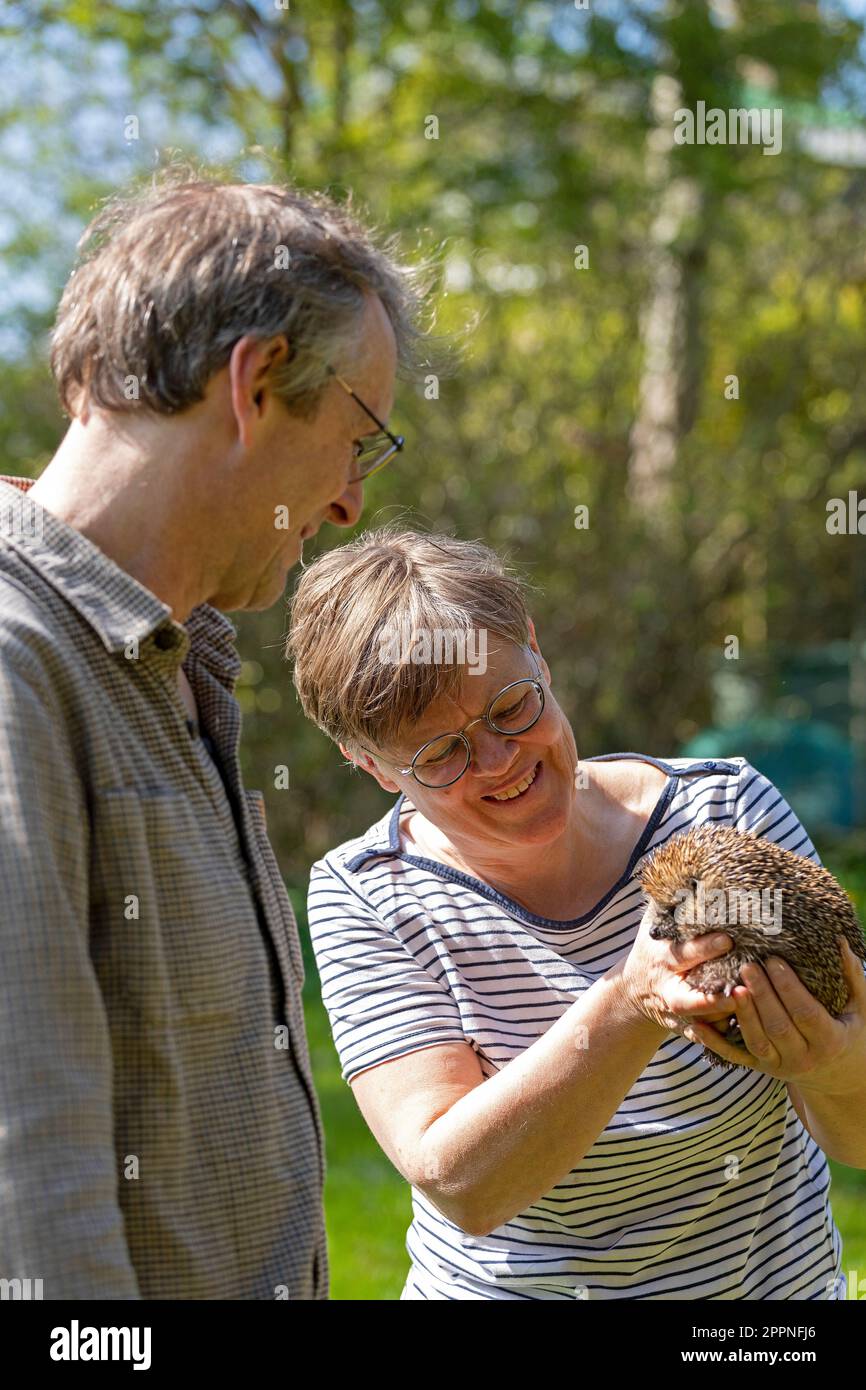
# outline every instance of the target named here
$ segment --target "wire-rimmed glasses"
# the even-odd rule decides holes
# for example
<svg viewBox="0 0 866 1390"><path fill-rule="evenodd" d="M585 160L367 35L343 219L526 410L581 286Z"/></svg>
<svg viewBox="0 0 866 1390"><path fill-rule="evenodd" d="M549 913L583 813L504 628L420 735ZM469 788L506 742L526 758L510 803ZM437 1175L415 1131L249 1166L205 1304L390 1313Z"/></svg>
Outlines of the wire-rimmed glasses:
<svg viewBox="0 0 866 1390"><path fill-rule="evenodd" d="M348 479L349 484L365 480L381 469L393 456L404 447L405 439L402 435L394 435L361 399L354 390L331 366L327 364L327 370L378 427L380 434L357 442L355 457L358 473Z"/></svg>
<svg viewBox="0 0 866 1390"><path fill-rule="evenodd" d="M508 736L524 733L539 720L545 705L544 689L539 679L523 678L510 683L491 698L483 715L471 721L462 731L444 734L427 741L417 750L408 767L398 768L402 775L411 775L423 786L438 790L451 785L462 777L470 765L472 752L465 733L477 723L486 722L493 731ZM539 673L539 668L531 649L527 648Z"/></svg>

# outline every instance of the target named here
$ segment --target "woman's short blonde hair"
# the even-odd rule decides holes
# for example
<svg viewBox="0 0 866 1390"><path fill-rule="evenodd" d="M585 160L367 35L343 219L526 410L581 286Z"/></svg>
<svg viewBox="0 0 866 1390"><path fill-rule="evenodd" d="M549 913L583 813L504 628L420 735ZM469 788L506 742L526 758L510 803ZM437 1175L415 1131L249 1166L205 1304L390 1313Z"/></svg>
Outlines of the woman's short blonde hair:
<svg viewBox="0 0 866 1390"><path fill-rule="evenodd" d="M304 712L331 738L355 754L365 745L385 749L396 746L438 697L457 693L466 667L467 640L483 631L523 646L529 638L528 615L524 595L529 586L486 545L443 535L401 530L393 525L367 532L325 554L304 569L293 598L286 656L294 662L294 680ZM418 661L416 637L439 633L446 638L434 645L435 659Z"/></svg>

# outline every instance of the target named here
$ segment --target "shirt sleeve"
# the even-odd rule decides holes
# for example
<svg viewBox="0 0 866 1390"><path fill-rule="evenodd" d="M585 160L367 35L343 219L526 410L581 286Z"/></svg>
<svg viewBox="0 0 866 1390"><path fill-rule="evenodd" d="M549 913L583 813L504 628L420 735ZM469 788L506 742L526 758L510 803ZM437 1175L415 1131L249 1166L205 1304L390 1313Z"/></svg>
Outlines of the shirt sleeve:
<svg viewBox="0 0 866 1390"><path fill-rule="evenodd" d="M770 780L744 759L736 787L733 815L733 826L740 831L748 831L774 842L784 848L820 864L821 860L806 830L780 791Z"/></svg>
<svg viewBox="0 0 866 1390"><path fill-rule="evenodd" d="M50 684L35 662L6 648L0 656L0 1101L0 1278L42 1279L45 1299L137 1299L139 1295L119 1205L112 1102L112 1049L106 1010L89 950L89 834L86 798L65 729L62 711L54 706Z"/></svg>
<svg viewBox="0 0 866 1390"><path fill-rule="evenodd" d="M339 870L319 860L311 871L308 901L308 919L325 1008L329 1016L333 1040L341 1062L343 1080L350 1082L365 1069L432 1045L468 1041L463 1031L459 1007L445 980L445 972L434 954L429 964L422 964L378 916L372 906L348 883Z"/></svg>

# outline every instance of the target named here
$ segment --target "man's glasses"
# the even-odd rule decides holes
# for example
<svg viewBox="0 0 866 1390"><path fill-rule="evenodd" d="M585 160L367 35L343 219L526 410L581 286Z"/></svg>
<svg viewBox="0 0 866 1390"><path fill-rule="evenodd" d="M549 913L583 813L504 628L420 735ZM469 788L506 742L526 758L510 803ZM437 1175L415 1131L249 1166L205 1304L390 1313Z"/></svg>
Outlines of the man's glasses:
<svg viewBox="0 0 866 1390"><path fill-rule="evenodd" d="M327 370L378 427L381 433L358 442L355 448L356 474L347 480L351 483L364 480L382 468L393 456L404 447L405 440L403 436L394 435L378 418L360 398L350 385L328 364Z"/></svg>
<svg viewBox="0 0 866 1390"><path fill-rule="evenodd" d="M486 722L493 731L505 735L515 735L525 732L537 722L543 712L545 700L543 687L538 680L526 678L510 683L491 699L483 715L467 724L462 731L442 735L427 741L415 754L408 767L398 768L402 775L411 775L425 787L440 789L452 784L465 774L471 762L471 747L465 733L479 722ZM536 670L540 674L534 654L528 648Z"/></svg>

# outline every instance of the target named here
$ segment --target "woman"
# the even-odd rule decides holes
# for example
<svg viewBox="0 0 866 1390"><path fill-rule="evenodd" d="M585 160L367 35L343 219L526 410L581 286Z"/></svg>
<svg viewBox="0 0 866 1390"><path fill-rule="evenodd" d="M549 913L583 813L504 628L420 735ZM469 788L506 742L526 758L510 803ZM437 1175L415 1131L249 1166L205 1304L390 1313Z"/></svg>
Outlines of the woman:
<svg viewBox="0 0 866 1390"><path fill-rule="evenodd" d="M862 1076L866 1075L866 987L859 962L848 956L852 1012L836 1022L808 995L791 970L778 984L758 965L733 1001L752 1056L746 1069L711 1068L701 1045L733 1055L711 1023L731 1015L731 1002L690 991L681 977L697 963L730 948L726 934L682 944L650 940L636 876L647 853L690 825L707 820L753 831L817 860L810 838L774 786L741 757L708 761L621 753L578 759L572 730L557 703L518 581L481 544L385 530L331 551L306 569L295 596L290 650L304 711L387 791L401 793L394 808L361 836L336 848L312 868L309 926L342 1070L376 1139L412 1188L414 1217L406 1242L412 1262L402 1299L824 1299L845 1297L825 1154L866 1167Z"/></svg>

